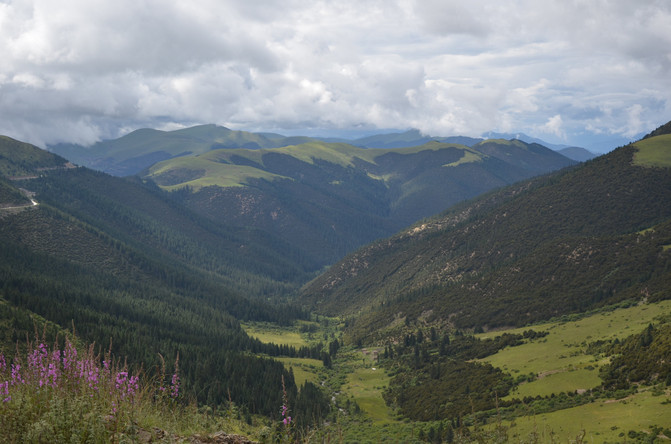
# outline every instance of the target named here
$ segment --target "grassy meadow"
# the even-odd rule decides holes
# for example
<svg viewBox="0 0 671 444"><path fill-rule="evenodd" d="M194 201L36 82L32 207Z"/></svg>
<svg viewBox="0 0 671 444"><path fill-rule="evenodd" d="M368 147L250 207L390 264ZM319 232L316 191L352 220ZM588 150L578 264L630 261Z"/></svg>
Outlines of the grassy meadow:
<svg viewBox="0 0 671 444"><path fill-rule="evenodd" d="M510 373L513 378L533 374L532 382L522 382L506 399L542 396L586 390L600 386L599 369L608 359L588 354L587 347L593 341L626 337L641 332L647 325L671 314L671 300L659 303L638 305L599 312L586 316L566 316L558 320L532 326L533 330L549 332L547 336L529 341L519 346L508 347L483 360ZM288 368L292 368L298 386L308 381L325 386L340 406L357 404L357 413L339 411L336 422L322 431L324 438L337 442L423 442L420 436L426 437L430 428L437 429L441 422L415 422L400 418L384 401L382 395L390 380L382 361L382 367L375 356L383 350L373 348L357 349L347 346L339 351L332 369L326 369L320 360L295 358L277 358ZM656 388L646 387L622 399L601 399L579 406L547 413L530 412L525 416L501 422L507 430L509 442L575 442L584 432L583 443L624 442L630 430L645 433L654 426L669 427L671 423L671 391L662 385ZM256 323L242 326L249 335L266 342L296 346L313 345L340 332L336 321L326 325L312 322L308 333L305 326L281 327ZM476 335L483 338L501 335L501 330ZM507 330L511 333L521 333L531 327ZM494 426L490 423L481 429L490 432Z"/></svg>
<svg viewBox="0 0 671 444"><path fill-rule="evenodd" d="M508 432L509 439L515 442L528 439L534 433L538 435L541 442L569 442L577 437L584 431L584 442L593 443L616 442L624 442L629 431L649 431L652 426L670 427L671 421L671 404L669 404L669 391L662 395L655 396L651 390L646 390L624 399L616 400L605 400L553 412L518 418L513 421L503 421L504 426L509 427Z"/></svg>
<svg viewBox="0 0 671 444"><path fill-rule="evenodd" d="M309 345L308 339L301 332L294 328L282 328L271 324L263 323L243 323L242 326L245 331L249 336L257 339L265 343L272 343L280 345L285 345L292 346L297 348Z"/></svg>
<svg viewBox="0 0 671 444"><path fill-rule="evenodd" d="M342 391L356 402L364 413L376 424L382 424L392 422L394 418L392 410L386 405L382 396L383 391L389 383L389 377L384 369L380 368L373 356L373 349L364 349L366 350L356 351L349 355L349 360L353 370L347 377L346 383L342 386Z"/></svg>
<svg viewBox="0 0 671 444"><path fill-rule="evenodd" d="M306 382L310 382L315 384L319 384L321 378L321 374L320 370L323 369L323 365L322 361L306 358L277 357L276 359L284 364L285 368L292 369L297 387L301 386Z"/></svg>
<svg viewBox="0 0 671 444"><path fill-rule="evenodd" d="M590 389L599 386L601 382L598 376L598 368L606 362L586 352L589 343L599 340L623 338L641 331L650 323L654 323L656 317L671 314L671 301L664 301L657 304L643 304L601 313L575 320L566 319L537 325L532 327L535 331L545 331L550 333L543 338L515 347L509 347L483 360L510 373L514 376L533 374L537 379L531 382L521 384L508 398L521 398L525 396L547 396L553 393ZM477 335L481 338L497 336L503 332L499 331ZM520 334L529 327L505 331Z"/></svg>
<svg viewBox="0 0 671 444"><path fill-rule="evenodd" d="M671 144L671 135L665 134L636 142L634 145L638 150L634 157L634 164L642 166L663 167L671 167L671 152L668 148Z"/></svg>

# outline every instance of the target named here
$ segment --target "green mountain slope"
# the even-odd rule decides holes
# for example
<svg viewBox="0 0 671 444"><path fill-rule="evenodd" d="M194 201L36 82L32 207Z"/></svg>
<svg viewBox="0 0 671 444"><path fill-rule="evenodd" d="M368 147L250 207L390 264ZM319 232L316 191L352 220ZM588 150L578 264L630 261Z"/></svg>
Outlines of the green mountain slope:
<svg viewBox="0 0 671 444"><path fill-rule="evenodd" d="M15 140L6 136L0 136L0 176L7 178L38 175L42 171L58 168L63 168L67 162L64 158L53 154L26 143Z"/></svg>
<svg viewBox="0 0 671 444"><path fill-rule="evenodd" d="M12 183L4 178L0 178L0 209L15 208L13 207L31 204L30 200Z"/></svg>
<svg viewBox="0 0 671 444"><path fill-rule="evenodd" d="M461 136L439 137L424 135L419 130L411 130L401 133L394 133L380 134L348 141L338 140L342 142L347 142L355 146L369 148L398 148L415 146L425 144L431 141L454 144L461 144L471 147L483 141L485 139ZM551 144L544 141L521 134L511 134L489 133L488 139L494 138L515 139L531 144L534 143L547 147L573 160L580 162L589 160L597 156L593 153L581 147L569 147ZM329 141L326 138L321 140Z"/></svg>
<svg viewBox="0 0 671 444"><path fill-rule="evenodd" d="M598 156L597 155L583 148L579 147L569 147L563 148L558 150L558 152L565 156L569 158L577 161L582 162L593 159Z"/></svg>
<svg viewBox="0 0 671 444"><path fill-rule="evenodd" d="M302 299L320 312L332 314L364 314L356 321L355 334L383 336L386 328L405 317L460 327L493 327L524 324L566 313L577 312L628 298L656 300L669 297L671 285L671 172L666 163L671 156L671 145L663 134L622 148L575 168L514 185L453 209L446 213L402 232L391 238L366 246L334 266L303 289Z"/></svg>
<svg viewBox="0 0 671 444"><path fill-rule="evenodd" d="M120 138L99 142L90 147L71 144L62 144L50 146L50 150L63 156L75 163L118 176L126 176L135 174L157 162L175 157L204 153L214 149L233 148L246 148L253 149L283 146L296 143L296 138L272 137L268 135L232 130L218 125L201 125L174 131L163 131L151 129L142 129L134 131Z"/></svg>
<svg viewBox="0 0 671 444"><path fill-rule="evenodd" d="M255 227L287 240L319 267L331 263L358 246L380 237L386 236L420 219L438 213L453 204L495 188L526 178L570 165L572 161L546 148L517 141L488 141L469 147L463 145L432 142L416 147L393 149L362 149L348 144L312 142L278 148L252 150L238 149L216 150L199 155L166 160L149 168L143 177L152 180L165 189L173 191L187 206L211 219L232 225Z"/></svg>
<svg viewBox="0 0 671 444"><path fill-rule="evenodd" d="M237 320L255 320L285 323L307 316L302 310L280 303L282 297L296 288L308 275L296 250L285 242L250 229L233 229L214 224L176 203L155 187L136 180L120 179L83 168L43 169L38 177L21 180L21 186L33 192L38 205L29 211L8 212L0 208L0 293L0 352L11 357L18 341L23 341L45 322L57 326L47 331L76 329L78 336L89 343L111 344L113 353L151 372L161 366L162 355L170 362L179 352L181 377L187 392L202 402L218 405L231 400L253 412L274 414L282 402L281 377L285 378L289 391L296 390L293 378L280 363L256 357L255 353L278 355L280 348L248 338ZM9 154L14 164L38 151L34 146L20 145ZM297 350L283 349L283 354L295 355Z"/></svg>
<svg viewBox="0 0 671 444"><path fill-rule="evenodd" d="M0 217L23 207L30 206L31 202L26 192L20 189L26 178L33 178L53 170L73 167L63 158L26 143L4 136L0 136Z"/></svg>

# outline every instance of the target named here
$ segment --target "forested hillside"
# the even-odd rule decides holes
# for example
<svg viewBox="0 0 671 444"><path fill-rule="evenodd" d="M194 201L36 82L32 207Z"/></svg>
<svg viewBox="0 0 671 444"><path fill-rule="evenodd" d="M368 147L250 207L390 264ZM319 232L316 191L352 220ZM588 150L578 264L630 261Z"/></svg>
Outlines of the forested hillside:
<svg viewBox="0 0 671 444"><path fill-rule="evenodd" d="M0 176L6 179L24 176L37 175L42 171L58 168L64 168L67 162L66 159L48 152L32 145L4 136L0 136Z"/></svg>
<svg viewBox="0 0 671 444"><path fill-rule="evenodd" d="M489 140L470 147L433 141L417 147L397 149L364 149L341 143L310 142L281 148L249 150L239 149L216 150L197 156L182 157L158 163L142 176L157 183L194 211L212 220L236 226L255 227L290 242L318 269L335 261L358 246L393 233L422 218L431 216L458 202L516 181L571 165L572 161L542 146L518 141Z"/></svg>
<svg viewBox="0 0 671 444"><path fill-rule="evenodd" d="M285 324L307 316L304 311L280 302L285 294L308 276L289 245L250 231L229 229L203 219L167 198L160 190L133 180L119 179L83 168L43 169L45 164L64 161L48 153L47 159L33 168L42 168L38 178L30 168L22 172L32 177L6 183L12 193L19 186L33 192L38 205L19 210L0 209L0 347L5 355L11 357L16 345L47 324L50 342L56 333L74 329L79 338L106 350L110 343L113 353L152 373L164 361L173 362L178 354L184 388L201 402L218 405L232 400L252 412L274 415L282 402L281 379L285 379L292 400L297 394L293 377L279 362L256 355L319 356L319 350L302 350L265 344L249 338L241 328L238 320L257 320ZM21 147L10 152L22 159Z"/></svg>
<svg viewBox="0 0 671 444"><path fill-rule="evenodd" d="M372 339L384 336L400 320L426 322L463 328L488 328L528 323L627 299L657 300L668 297L671 280L671 174L666 163L671 156L671 145L663 134L619 149L574 168L514 185L468 203L459 205L442 215L416 225L391 238L369 245L350 255L304 288L302 299L318 311L333 314L356 314L363 310L351 331L355 337Z"/></svg>

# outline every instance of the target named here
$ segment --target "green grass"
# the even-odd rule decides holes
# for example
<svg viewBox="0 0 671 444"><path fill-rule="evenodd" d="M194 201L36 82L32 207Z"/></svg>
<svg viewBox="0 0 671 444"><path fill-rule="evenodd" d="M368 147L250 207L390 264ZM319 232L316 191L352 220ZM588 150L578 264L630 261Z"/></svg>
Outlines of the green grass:
<svg viewBox="0 0 671 444"><path fill-rule="evenodd" d="M272 153L288 155L309 164L314 164L316 159L345 167L353 167L357 158L374 164L377 157L390 153L411 154L429 150L434 151L449 148L464 149L464 156L459 161L447 166L456 166L462 163L478 161L482 158L471 149L462 145L431 142L421 146L397 149L365 149L342 143L308 142L304 144L275 148L251 150L243 149L224 149L210 151L199 155L174 158L156 164L150 168L149 176L164 189L173 190L188 186L195 190L214 185L225 187L245 186L250 179L263 179L267 180L288 179L287 177L266 172L262 169L247 165L237 165L231 160L234 156L244 158L263 167L263 156ZM183 181L178 180L181 175L186 176ZM381 177L381 181L390 177ZM190 179L190 175L196 176Z"/></svg>
<svg viewBox="0 0 671 444"><path fill-rule="evenodd" d="M671 301L664 301L657 304L643 304L628 308L600 313L573 321L559 321L536 325L533 329L539 331L548 331L549 335L541 339L515 347L509 347L483 360L511 373L514 377L519 374L540 374L552 372L560 373L595 365L595 358L585 352L586 346L591 342L601 339L622 339L630 335L641 331L658 316L671 312ZM568 383L562 384L560 391L592 388L582 385L591 381L598 385L599 381L595 378L586 377L581 373L575 371L575 375L581 375L572 387ZM539 388L539 394L547 393L549 381L537 381L528 385ZM495 336L503 333L499 331L477 335L482 338ZM508 330L508 332L520 334L529 327ZM531 390L528 386L525 390Z"/></svg>
<svg viewBox="0 0 671 444"><path fill-rule="evenodd" d="M532 382L521 384L508 398L547 396L563 392L594 388L600 385L599 368L607 362L586 353L587 344L600 339L624 338L641 331L656 318L671 314L671 300L653 304L643 304L609 311L605 310L586 316L568 316L559 320L533 326L535 331L548 331L550 335L519 346L507 348L484 360L511 373L513 377L533 373L542 376ZM671 404L661 404L671 397L669 390L663 396L653 396L650 388L622 400L601 399L596 402L555 412L517 418L513 421L504 422L511 442L527 441L530 434L535 431L540 435L540 442L567 442L576 438L584 428L586 442L622 442L621 432L627 434L629 430L647 430L654 425L668 426L671 422ZM390 380L384 369L378 366L371 348L365 354L360 350L341 350L336 365L342 373L341 383L333 385L327 380L327 386L359 405L365 419L342 417L335 427L342 425L345 429L339 431L347 442L375 442L403 437L408 443L416 440L420 429L427 433L429 426L438 424L400 421L394 411L385 404L382 395ZM312 343L323 339L322 325L309 338L307 333L299 333L300 326L276 328L266 324L244 325L245 331L265 341L286 344ZM317 361L281 358L285 366L293 368L297 384L307 381L317 383L329 373ZM477 335L481 338L502 334L498 331ZM520 333L531 327L508 330L512 333Z"/></svg>
<svg viewBox="0 0 671 444"><path fill-rule="evenodd" d="M359 351L352 355L351 361L355 370L348 375L345 385L341 388L347 395L353 397L355 401L360 407L370 418L376 424L382 424L394 421L393 411L386 405L381 393L389 384L389 378L384 369L377 367L370 354L364 354Z"/></svg>
<svg viewBox="0 0 671 444"><path fill-rule="evenodd" d="M285 328L278 327L271 324L255 323L246 323L241 326L250 337L258 338L261 342L292 346L297 348L308 345L308 341L304 338L300 332Z"/></svg>
<svg viewBox="0 0 671 444"><path fill-rule="evenodd" d="M544 376L534 381L520 384L506 399L517 398L522 399L527 396L549 396L555 393L580 390L585 390L599 386L601 382L596 368L591 370L583 368L576 370L562 371Z"/></svg>
<svg viewBox="0 0 671 444"><path fill-rule="evenodd" d="M667 168L671 167L671 134L666 134L642 140L634 144L638 151L635 153L633 163L640 166L663 167Z"/></svg>
<svg viewBox="0 0 671 444"><path fill-rule="evenodd" d="M382 396L382 390L388 384L389 379L384 370L377 368L359 368L349 375L347 382L343 388L346 393L353 397L362 410L371 418L373 422L378 424L393 421L393 413L390 408L386 405Z"/></svg>
<svg viewBox="0 0 671 444"><path fill-rule="evenodd" d="M474 152L469 150L465 150L463 156L458 161L443 165L445 167L451 167L458 166L462 164L476 162L481 162L483 159L482 155L480 155Z"/></svg>
<svg viewBox="0 0 671 444"><path fill-rule="evenodd" d="M286 369L292 368L295 382L298 387L302 386L306 382L310 382L316 384L320 383L320 371L323 367L323 361L306 358L298 358L280 357L275 359L283 363Z"/></svg>
<svg viewBox="0 0 671 444"><path fill-rule="evenodd" d="M338 165L346 167L354 166L353 159L360 156L366 150L342 143L333 144L314 142L304 144L279 148L271 150L278 153L286 154L312 165L315 159L323 160Z"/></svg>
<svg viewBox="0 0 671 444"><path fill-rule="evenodd" d="M526 148L526 144L523 142L517 139L510 140L502 139L487 139L473 146L475 146L476 147L480 145L491 143L494 143L498 145L516 146L522 148Z"/></svg>
<svg viewBox="0 0 671 444"><path fill-rule="evenodd" d="M324 339L324 334L335 332L338 327L337 320L330 319L328 327L323 325L308 321L298 321L295 326L283 327L268 323L245 323L241 325L249 336L256 338L265 343L272 343L291 346L297 348L315 345L321 341L327 343ZM283 363L286 369L293 369L294 379L298 387L302 386L307 381L318 385L324 378L324 366L322 361L308 358L277 357L273 359ZM313 332L300 332L301 327L310 325L316 326L317 330Z"/></svg>
<svg viewBox="0 0 671 444"><path fill-rule="evenodd" d="M516 419L512 423L504 420L503 425L509 428L508 435L512 442L528 438L533 431L540 435L542 442L567 442L580 434L582 429L586 432L584 442L623 442L624 438L619 436L621 432L626 435L629 430L641 431L648 430L655 425L667 427L671 422L671 404L661 404L668 399L668 390L666 396L653 396L649 390L621 400L604 400L580 406L559 411ZM550 441L553 433L556 441Z"/></svg>
<svg viewBox="0 0 671 444"><path fill-rule="evenodd" d="M204 187L216 185L216 186L229 187L243 186L251 179L259 179L272 180L289 178L264 171L260 169L245 165L238 165L213 161L204 156L187 157L181 157L158 163L151 167L149 175L155 181L164 189L170 191L188 186L196 190ZM187 175L187 180L179 180L180 175ZM193 178L189 177L190 172Z"/></svg>

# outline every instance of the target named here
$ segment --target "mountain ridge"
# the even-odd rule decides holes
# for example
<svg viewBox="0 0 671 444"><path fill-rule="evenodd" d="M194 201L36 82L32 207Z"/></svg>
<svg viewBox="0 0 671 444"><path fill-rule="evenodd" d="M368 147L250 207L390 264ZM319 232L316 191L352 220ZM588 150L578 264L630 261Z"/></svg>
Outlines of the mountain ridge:
<svg viewBox="0 0 671 444"><path fill-rule="evenodd" d="M391 149L360 148L349 144L312 141L305 144L255 150L235 149L214 150L198 155L167 160L156 164L143 172L143 179L152 181L169 191L191 209L208 218L236 226L251 226L270 232L298 246L321 267L331 263L354 248L378 238L389 235L419 219L430 216L457 202L506 184L568 166L574 162L540 145L529 145L519 141L485 141L470 147L433 141L421 146Z"/></svg>
<svg viewBox="0 0 671 444"><path fill-rule="evenodd" d="M245 148L249 149L274 148L318 141L330 143L345 143L363 148L380 148L391 149L423 145L431 141L472 146L486 139L461 136L435 136L425 135L415 129L402 132L383 133L356 139L298 136L286 136L274 133L240 131L213 124L205 124L176 130L166 131L148 128L138 129L116 139L104 140L87 147L79 145L63 143L49 146L49 150L65 157L77 164L120 176L134 175L158 162L181 156L201 154L214 149ZM497 134L497 138L523 138L526 143L538 143L544 146L558 147L538 139L529 138L523 135ZM582 161L587 154L581 151L574 160ZM569 158L574 153L568 150Z"/></svg>
<svg viewBox="0 0 671 444"><path fill-rule="evenodd" d="M453 208L443 215L429 219L394 236L369 245L348 256L303 288L302 300L318 311L333 315L364 313L356 322L357 335L382 335L390 319L423 317L434 322L472 328L523 324L626 298L638 298L646 285L650 300L665 297L662 290L671 278L664 270L670 259L661 246L671 243L671 176L667 167L640 167L634 163L635 143L570 169L516 184ZM653 146L663 149L668 159L671 144ZM614 270L628 277L622 282L613 274ZM623 248L637 260L626 261ZM649 271L644 271L643 262L652 264ZM557 305L560 296L565 298L564 305ZM594 264L585 270L582 264Z"/></svg>

